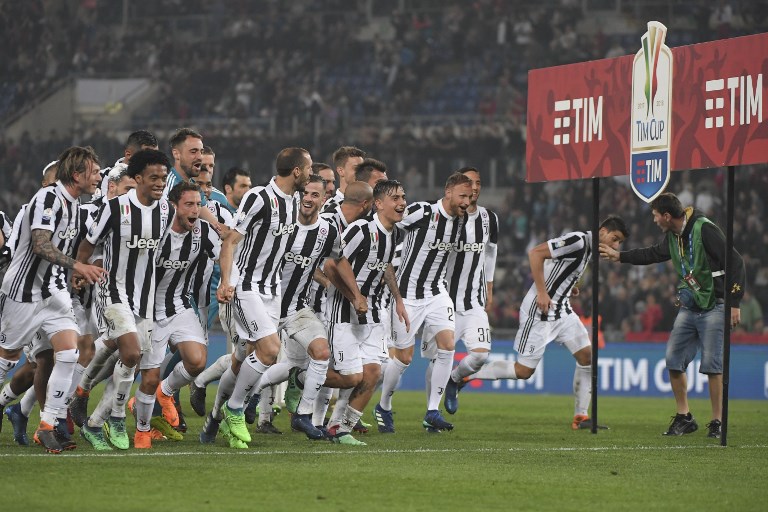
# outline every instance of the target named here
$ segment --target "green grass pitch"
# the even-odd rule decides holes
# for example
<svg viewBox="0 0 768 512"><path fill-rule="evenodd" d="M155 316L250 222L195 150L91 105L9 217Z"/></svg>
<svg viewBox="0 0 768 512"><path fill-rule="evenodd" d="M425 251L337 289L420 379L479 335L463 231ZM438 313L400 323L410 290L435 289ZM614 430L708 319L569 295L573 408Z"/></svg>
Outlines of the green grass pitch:
<svg viewBox="0 0 768 512"><path fill-rule="evenodd" d="M480 510L673 510L768 510L768 401L730 401L729 447L721 448L718 440L706 438L709 404L701 399L691 403L701 428L694 434L671 438L661 436L673 411L673 399L600 397L600 422L611 426L609 431L571 431L572 397L558 396L463 393L453 433L427 434L420 425L424 407L423 392L399 392L395 397L396 435L380 435L376 431L356 437L369 443L367 447L349 447L307 440L303 434L289 432L287 412L277 417L274 424L286 433L280 437L255 434L250 450L231 450L221 441L215 445L200 445L196 437L203 421L191 411L185 389L181 396L190 428L184 442L156 442L151 451L95 453L78 435L78 449L67 454L47 455L38 446L20 447L13 444L11 426L6 419L0 441L0 491L4 511L57 510L163 511L226 510L271 511ZM370 405L364 418L371 423ZM210 408L214 386L208 390Z"/></svg>

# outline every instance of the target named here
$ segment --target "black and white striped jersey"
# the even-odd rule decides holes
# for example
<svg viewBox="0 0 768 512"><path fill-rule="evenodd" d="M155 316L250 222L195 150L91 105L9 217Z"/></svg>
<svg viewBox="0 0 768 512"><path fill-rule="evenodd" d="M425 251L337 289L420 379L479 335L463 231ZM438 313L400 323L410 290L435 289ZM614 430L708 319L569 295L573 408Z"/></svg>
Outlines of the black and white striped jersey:
<svg viewBox="0 0 768 512"><path fill-rule="evenodd" d="M339 210L339 206L344 200L344 193L337 189L336 190L334 196L330 198L324 203L320 213L334 213Z"/></svg>
<svg viewBox="0 0 768 512"><path fill-rule="evenodd" d="M9 236L6 240L6 247L10 250L11 255L15 252L19 242L19 238L22 222L28 209L29 204L23 204L13 222L11 232Z"/></svg>
<svg viewBox="0 0 768 512"><path fill-rule="evenodd" d="M101 299L105 304L112 303L127 304L137 316L151 319L154 311L155 287L155 256L163 236L173 217L173 210L169 202L163 198L149 206L141 204L134 189L105 203L101 208L86 238L92 245L104 244L104 267L108 274L108 286L99 286Z"/></svg>
<svg viewBox="0 0 768 512"><path fill-rule="evenodd" d="M0 248L0 269L3 269L10 264L11 251L9 241L13 228L13 226L10 220L4 212L0 211L0 231L3 235L3 244Z"/></svg>
<svg viewBox="0 0 768 512"><path fill-rule="evenodd" d="M313 280L310 286L310 305L315 312L324 314L327 298L327 291L325 287ZM349 224L340 209L340 207L328 212L321 213L320 217L326 220L330 223L335 226L339 234L339 240L341 240L341 236Z"/></svg>
<svg viewBox="0 0 768 512"><path fill-rule="evenodd" d="M495 268L498 236L498 219L496 214L479 205L475 212L467 214L459 240L449 257L447 276L449 295L454 301L456 311L463 312L475 308L484 309L487 301L487 282L492 282Z"/></svg>
<svg viewBox="0 0 768 512"><path fill-rule="evenodd" d="M403 249L402 261L397 274L400 293L403 299L423 299L447 292L446 277L448 255L453 251L459 239L463 222L462 218L448 215L442 204L442 199L432 202L419 202L409 205L402 221L396 225L406 231Z"/></svg>
<svg viewBox="0 0 768 512"><path fill-rule="evenodd" d="M382 322L380 313L382 292L385 286L384 273L393 260L397 243L397 230L387 231L379 221L378 214L374 214L372 219L360 219L350 224L341 239L341 253L350 263L361 293L368 301L368 311L365 317L358 317L352 305L339 290L334 289L330 298L331 322L362 324Z"/></svg>
<svg viewBox="0 0 768 512"><path fill-rule="evenodd" d="M170 227L163 237L155 261L156 269L155 320L165 319L192 307L191 297L197 297L199 292L195 278L202 263L210 262L219 257L221 245L220 237L208 222L198 218L191 232L177 233Z"/></svg>
<svg viewBox="0 0 768 512"><path fill-rule="evenodd" d="M71 256L74 242L77 236L80 222L80 203L79 198L72 197L60 181L39 190L28 204L25 214L19 221L18 239L14 241L16 246L12 256L11 263L3 279L2 290L8 297L18 302L36 302L49 297L54 293L67 290L67 270L63 267L51 263L32 252L32 231L40 229L52 232L51 243L65 255Z"/></svg>
<svg viewBox="0 0 768 512"><path fill-rule="evenodd" d="M239 285L243 291L257 291L262 294L276 296L280 293L280 286L283 256L291 242L296 228L298 201L298 194L286 195L277 187L274 178L265 186L258 186L251 189L244 195L232 227L244 237L235 250L234 261L240 274Z"/></svg>
<svg viewBox="0 0 768 512"><path fill-rule="evenodd" d="M76 256L81 242L86 236L97 215L99 210L106 200L105 196L100 196L92 201L80 205L81 213L80 226L77 238L73 248L73 256ZM80 303L84 308L89 309L92 305L94 286L86 284L79 290L72 290L72 296L77 297ZM100 247L91 258L91 262L98 258L102 252Z"/></svg>
<svg viewBox="0 0 768 512"><path fill-rule="evenodd" d="M340 249L340 239L339 232L335 225L321 217L315 223L309 226L298 224L296 234L292 244L284 255L284 262L281 285L282 298L281 303L281 318L285 318L308 306L311 298L311 284L314 283L313 276L316 269L327 257L338 257Z"/></svg>
<svg viewBox="0 0 768 512"><path fill-rule="evenodd" d="M4 212L0 211L0 230L2 233L6 244L12 232L12 223L9 218Z"/></svg>
<svg viewBox="0 0 768 512"><path fill-rule="evenodd" d="M580 279L590 261L591 253L592 236L591 232L571 232L547 241L552 257L544 261L544 273L546 288L552 302L549 312L545 313L539 312L536 303L536 286L532 285L522 302L520 310L531 317L537 314L543 321L560 319L564 316L573 312L570 302L570 296L572 288Z"/></svg>
<svg viewBox="0 0 768 512"><path fill-rule="evenodd" d="M214 299L215 291L211 290L211 281L216 263L211 259L200 259L193 278L191 292L196 305L201 308L210 306L212 300ZM219 202L214 200L209 200L205 206L209 209L219 223L228 226L232 226L233 217L231 212Z"/></svg>

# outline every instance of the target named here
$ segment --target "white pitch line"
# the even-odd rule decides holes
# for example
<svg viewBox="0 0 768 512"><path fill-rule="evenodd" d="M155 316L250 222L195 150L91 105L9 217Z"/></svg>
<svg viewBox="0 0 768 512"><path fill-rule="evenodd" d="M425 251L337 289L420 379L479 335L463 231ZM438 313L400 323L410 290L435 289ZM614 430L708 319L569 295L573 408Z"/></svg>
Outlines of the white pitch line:
<svg viewBox="0 0 768 512"><path fill-rule="evenodd" d="M432 449L428 448L408 449L377 449L371 450L363 448L352 451L330 450L250 450L246 451L234 450L209 452L205 451L159 452L140 452L136 451L103 453L88 452L84 453L72 453L62 454L67 458L106 458L129 457L163 457L186 456L260 456L283 455L359 455L382 454L437 453L498 453L521 452L590 452L613 451L653 451L711 449L725 448L719 445L691 446L678 445L666 446L614 446L599 447L577 447L505 448L458 449ZM52 455L44 453L0 453L0 458L25 457L51 457ZM725 447L732 449L767 449L768 445L757 444Z"/></svg>

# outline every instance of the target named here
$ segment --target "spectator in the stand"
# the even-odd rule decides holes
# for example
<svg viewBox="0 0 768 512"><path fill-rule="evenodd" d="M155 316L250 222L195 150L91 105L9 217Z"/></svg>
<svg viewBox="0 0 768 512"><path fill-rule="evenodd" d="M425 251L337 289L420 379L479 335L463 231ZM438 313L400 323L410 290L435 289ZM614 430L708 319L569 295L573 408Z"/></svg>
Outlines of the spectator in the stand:
<svg viewBox="0 0 768 512"><path fill-rule="evenodd" d="M764 317L762 308L760 303L747 289L741 302L741 320L740 329L748 333L762 333L764 328Z"/></svg>

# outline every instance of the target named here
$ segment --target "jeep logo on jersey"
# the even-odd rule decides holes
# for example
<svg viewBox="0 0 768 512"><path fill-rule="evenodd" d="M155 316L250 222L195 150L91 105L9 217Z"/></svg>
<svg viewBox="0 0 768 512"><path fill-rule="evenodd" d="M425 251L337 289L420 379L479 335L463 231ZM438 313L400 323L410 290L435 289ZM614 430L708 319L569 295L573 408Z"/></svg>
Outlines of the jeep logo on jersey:
<svg viewBox="0 0 768 512"><path fill-rule="evenodd" d="M157 266L161 267L165 269L174 270L185 270L189 267L190 263L189 261L174 260L170 260L163 257L158 262Z"/></svg>
<svg viewBox="0 0 768 512"><path fill-rule="evenodd" d="M457 243L455 250L458 252L482 252L486 243L480 242L478 243Z"/></svg>
<svg viewBox="0 0 768 512"><path fill-rule="evenodd" d="M428 244L429 249L435 249L441 251L451 251L454 247L453 243L435 241Z"/></svg>
<svg viewBox="0 0 768 512"><path fill-rule="evenodd" d="M72 227L74 228L69 228L65 230L59 231L58 234L59 238L63 240L72 239L73 239L77 236L78 230L79 229Z"/></svg>
<svg viewBox="0 0 768 512"><path fill-rule="evenodd" d="M156 249L159 245L160 239L142 238L137 235L134 235L131 240L126 242L126 247L130 249Z"/></svg>
<svg viewBox="0 0 768 512"><path fill-rule="evenodd" d="M373 271L375 271L384 272L386 269L389 263L387 262L383 262L378 261L374 262L368 263L367 268Z"/></svg>
<svg viewBox="0 0 768 512"><path fill-rule="evenodd" d="M303 269L312 264L312 258L303 256L301 254L297 254L290 251L287 251L284 256L286 261L295 263L299 267Z"/></svg>
<svg viewBox="0 0 768 512"><path fill-rule="evenodd" d="M280 236L293 233L293 232L295 228L295 224L288 224L290 225L285 225L279 226L272 231L272 234L277 237Z"/></svg>

